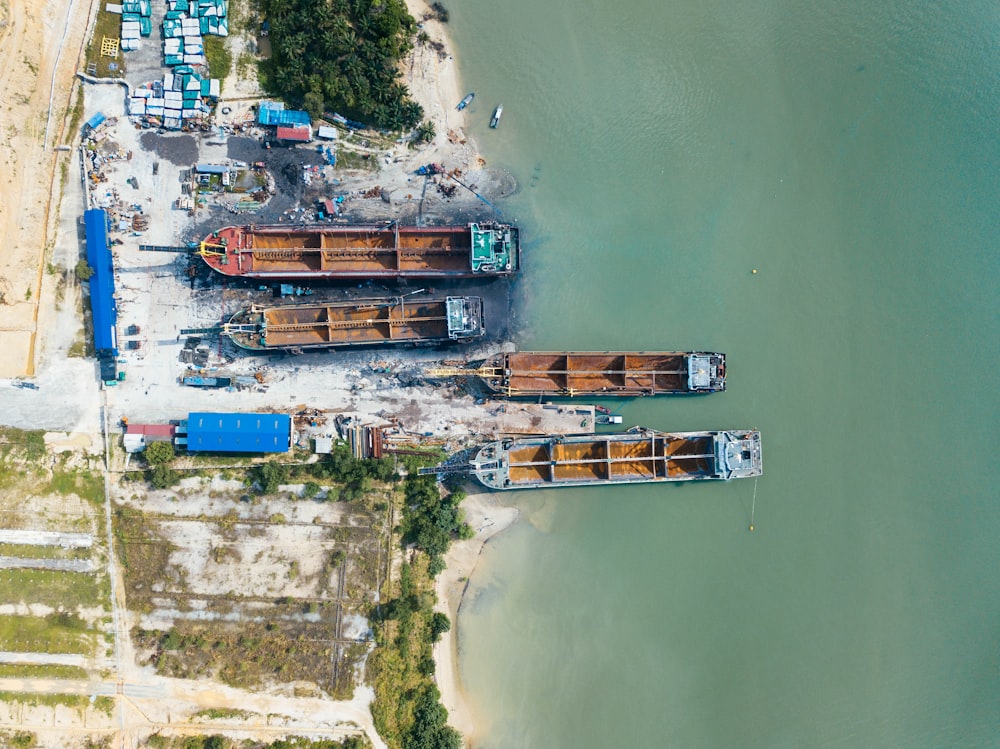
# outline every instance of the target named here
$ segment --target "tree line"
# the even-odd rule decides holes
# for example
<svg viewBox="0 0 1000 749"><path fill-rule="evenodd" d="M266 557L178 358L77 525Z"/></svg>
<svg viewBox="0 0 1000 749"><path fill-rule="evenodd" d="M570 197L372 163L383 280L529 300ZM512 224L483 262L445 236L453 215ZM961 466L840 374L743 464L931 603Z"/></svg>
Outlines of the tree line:
<svg viewBox="0 0 1000 749"><path fill-rule="evenodd" d="M305 108L314 119L330 109L379 129L408 130L419 123L423 115L423 108L410 98L408 88L398 80L398 63L411 48L416 25L403 0L259 0L260 10L269 27L272 58L261 63L261 83L270 91L291 105Z"/></svg>

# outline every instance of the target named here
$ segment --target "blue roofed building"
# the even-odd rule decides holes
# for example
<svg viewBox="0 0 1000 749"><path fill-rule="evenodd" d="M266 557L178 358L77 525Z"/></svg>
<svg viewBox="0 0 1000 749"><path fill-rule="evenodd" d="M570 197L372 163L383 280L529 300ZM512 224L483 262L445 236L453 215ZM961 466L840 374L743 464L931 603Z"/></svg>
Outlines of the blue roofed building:
<svg viewBox="0 0 1000 749"><path fill-rule="evenodd" d="M230 413L190 412L186 425L182 423L182 428L186 429L186 447L189 452L264 453L283 453L289 451L291 440L291 417L286 414L256 413Z"/></svg>
<svg viewBox="0 0 1000 749"><path fill-rule="evenodd" d="M260 102L258 109L258 124L265 126L280 126L311 125L309 113L299 110L285 110L283 102L269 101L265 100Z"/></svg>
<svg viewBox="0 0 1000 749"><path fill-rule="evenodd" d="M117 319L117 310L115 296L113 260L108 241L108 218L105 210L91 209L84 212L87 261L93 272L89 280L95 351L102 364L102 380L115 380L115 358L119 354L116 329Z"/></svg>
<svg viewBox="0 0 1000 749"><path fill-rule="evenodd" d="M99 112L92 116L83 126L82 131L84 135L95 129L106 120L106 116L102 113Z"/></svg>

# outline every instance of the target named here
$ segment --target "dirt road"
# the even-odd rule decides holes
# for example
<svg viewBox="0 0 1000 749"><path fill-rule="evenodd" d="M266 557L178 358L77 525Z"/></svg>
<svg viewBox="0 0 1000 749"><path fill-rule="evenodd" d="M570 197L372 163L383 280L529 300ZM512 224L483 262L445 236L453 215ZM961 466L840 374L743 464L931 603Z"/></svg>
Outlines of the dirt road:
<svg viewBox="0 0 1000 749"><path fill-rule="evenodd" d="M59 679L0 679L0 692L42 695L79 695L91 697L109 696L118 699L121 716L118 730L126 740L126 745L159 729L169 732L206 734L223 731L241 738L270 739L290 733L338 738L356 735L359 729L367 735L377 749L385 749L385 745L375 731L368 705L372 697L371 689L358 688L352 701L333 702L325 699L289 696L281 693L252 693L208 682L172 679L141 673L138 679L120 682ZM242 711L239 718L202 720L186 725L177 719L178 714L212 710ZM31 725L15 726L30 729Z"/></svg>

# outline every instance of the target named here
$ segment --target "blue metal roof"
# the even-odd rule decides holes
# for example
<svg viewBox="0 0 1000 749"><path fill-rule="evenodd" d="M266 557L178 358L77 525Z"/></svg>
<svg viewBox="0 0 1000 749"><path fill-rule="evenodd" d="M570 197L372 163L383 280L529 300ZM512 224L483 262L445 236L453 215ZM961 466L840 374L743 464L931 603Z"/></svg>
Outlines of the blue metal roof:
<svg viewBox="0 0 1000 749"><path fill-rule="evenodd" d="M241 453L288 452L290 444L291 418L286 414L254 413L225 413L191 412L187 424L187 450L193 452L236 452Z"/></svg>
<svg viewBox="0 0 1000 749"><path fill-rule="evenodd" d="M83 128L85 132L89 129L93 129L97 127L105 121L106 117L104 114L99 112L92 116L85 124Z"/></svg>
<svg viewBox="0 0 1000 749"><path fill-rule="evenodd" d="M93 272L89 282L94 334L95 349L97 353L108 352L113 356L118 356L118 349L116 329L117 313L114 291L114 281L113 260L108 243L107 228L108 219L105 210L91 209L84 213L87 253L87 260Z"/></svg>
<svg viewBox="0 0 1000 749"><path fill-rule="evenodd" d="M267 101L260 101L258 115L258 123L267 126L290 126L300 124L310 125L310 118L308 112L297 110L285 110L283 102Z"/></svg>

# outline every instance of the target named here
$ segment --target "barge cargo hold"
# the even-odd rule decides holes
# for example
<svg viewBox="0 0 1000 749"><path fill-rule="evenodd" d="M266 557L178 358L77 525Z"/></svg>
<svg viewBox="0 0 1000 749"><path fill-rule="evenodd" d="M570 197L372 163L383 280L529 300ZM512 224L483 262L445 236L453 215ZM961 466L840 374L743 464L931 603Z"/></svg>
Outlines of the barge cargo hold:
<svg viewBox="0 0 1000 749"><path fill-rule="evenodd" d="M257 351L373 346L391 344L428 344L472 339L484 335L483 306L481 297L449 297L442 299L419 299L395 297L387 299L356 300L334 303L267 307L253 306L235 314L222 330L241 348Z"/></svg>
<svg viewBox="0 0 1000 749"><path fill-rule="evenodd" d="M486 385L495 393L508 396L630 396L721 392L725 389L725 355L718 353L690 352L520 352L499 354L488 360L479 372Z"/></svg>
<svg viewBox="0 0 1000 749"><path fill-rule="evenodd" d="M503 490L512 489L656 482L670 482L715 479L722 480L759 476L762 472L760 433L755 430L740 430L670 433L637 428L623 433L598 435L550 436L505 439L482 446L470 463L471 472L485 487Z"/></svg>
<svg viewBox="0 0 1000 749"><path fill-rule="evenodd" d="M201 244L199 253L210 267L224 275L271 281L339 280L510 276L519 269L519 233L517 228L506 224L488 222L446 227L357 226L317 226L313 227L263 226L226 227L208 236Z"/></svg>

